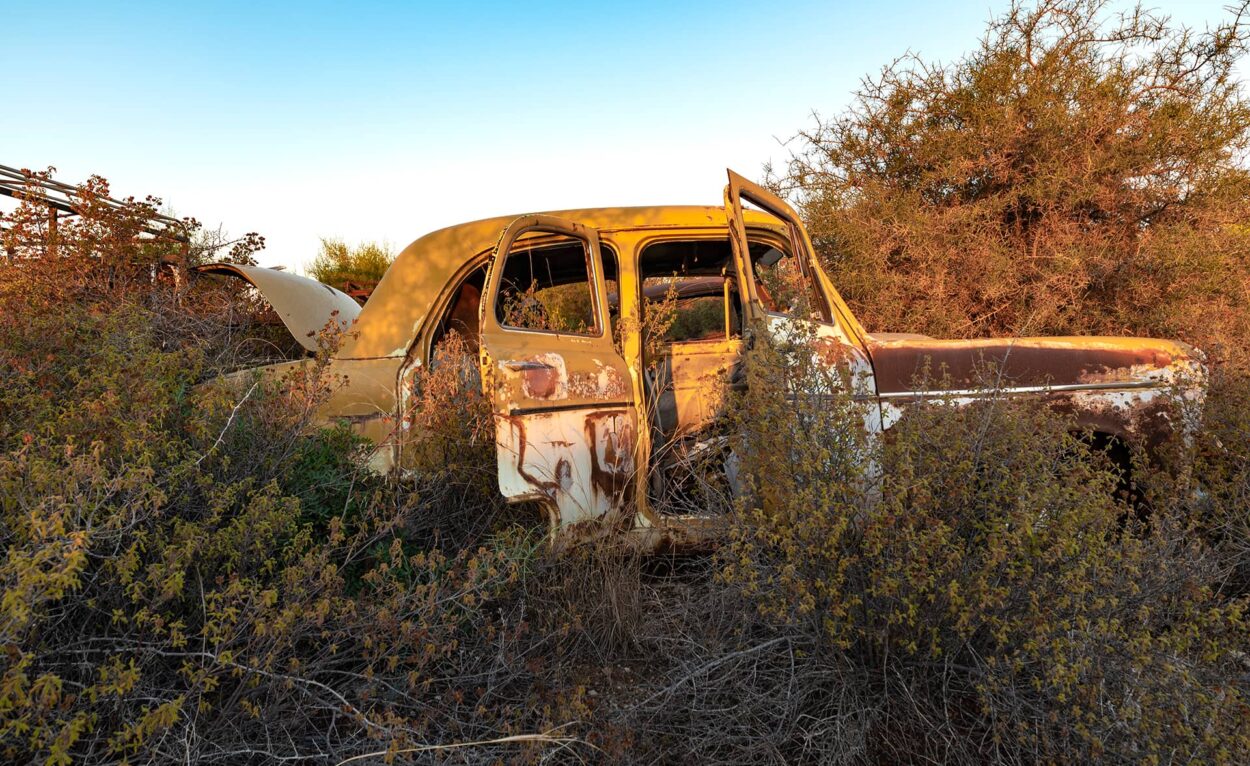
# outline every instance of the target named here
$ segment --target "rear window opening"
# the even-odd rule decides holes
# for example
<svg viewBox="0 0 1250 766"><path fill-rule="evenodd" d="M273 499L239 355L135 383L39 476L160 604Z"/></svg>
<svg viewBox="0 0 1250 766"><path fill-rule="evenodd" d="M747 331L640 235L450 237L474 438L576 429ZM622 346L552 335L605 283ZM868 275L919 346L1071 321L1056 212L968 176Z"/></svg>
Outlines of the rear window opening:
<svg viewBox="0 0 1250 766"><path fill-rule="evenodd" d="M578 240L551 245L529 246L521 241L506 257L499 287L499 298L496 302L496 318L505 329L597 336L602 334L599 319L600 313L592 270L593 266L588 244Z"/></svg>

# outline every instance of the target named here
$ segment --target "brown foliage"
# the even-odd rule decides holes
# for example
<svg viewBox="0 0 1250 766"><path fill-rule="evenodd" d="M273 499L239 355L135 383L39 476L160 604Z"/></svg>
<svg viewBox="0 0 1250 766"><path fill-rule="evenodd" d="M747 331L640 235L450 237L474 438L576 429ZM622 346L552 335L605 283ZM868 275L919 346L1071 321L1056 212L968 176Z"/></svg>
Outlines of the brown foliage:
<svg viewBox="0 0 1250 766"><path fill-rule="evenodd" d="M40 190L32 183L20 205L13 212L0 216L0 286L7 296L28 296L31 301L63 301L84 304L122 300L140 302L159 285L177 287L186 281L186 268L215 258L238 263L253 263L252 255L264 247L264 239L254 232L230 241L220 230L205 232L194 218L185 218L159 235L148 232L149 222L160 210L161 199L149 196L141 200L129 197L117 204L111 199L108 181L93 175L70 195L76 213L54 216L40 201ZM32 179L51 179L54 167L43 171L29 172Z"/></svg>
<svg viewBox="0 0 1250 766"><path fill-rule="evenodd" d="M1246 290L1250 280L1250 178L1242 167L1250 131L1250 110L1235 74L1247 48L1244 6L1205 33L1182 28L1139 8L1115 17L1105 0L1046 0L1035 5L1019 2L992 22L978 49L948 65L905 56L864 82L849 110L798 135L792 161L774 183L795 193L832 279L871 331L918 331L952 338L992 334L1139 334L1178 337L1223 354L1237 354L1250 330Z"/></svg>

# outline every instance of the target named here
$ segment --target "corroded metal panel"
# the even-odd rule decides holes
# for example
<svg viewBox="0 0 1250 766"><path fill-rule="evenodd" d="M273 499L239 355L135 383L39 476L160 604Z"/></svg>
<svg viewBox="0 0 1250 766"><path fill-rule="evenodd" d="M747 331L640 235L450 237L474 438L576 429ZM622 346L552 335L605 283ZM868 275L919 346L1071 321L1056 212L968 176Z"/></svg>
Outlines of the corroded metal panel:
<svg viewBox="0 0 1250 766"><path fill-rule="evenodd" d="M519 218L504 229L489 265L479 316L483 389L489 398L495 420L500 491L511 500L536 500L542 503L557 525L568 525L595 519L627 520L635 471L636 417L629 368L613 345L607 310L607 299L597 232L574 222L543 215ZM593 327L581 334L503 326L496 313L506 260L518 238L536 232L554 233L581 240L585 247L594 315Z"/></svg>
<svg viewBox="0 0 1250 766"><path fill-rule="evenodd" d="M937 379L945 378L950 388L967 388L994 385L1008 387L1150 381L1161 382L1171 368L1187 368L1200 360L1192 348L1178 342L1144 338L1114 337L1038 337L968 340L907 339L871 342L869 348L875 367L880 394L908 392L919 386L928 387Z"/></svg>
<svg viewBox="0 0 1250 766"><path fill-rule="evenodd" d="M566 525L606 518L618 520L625 508L635 469L633 456L634 430L632 413L622 410L576 409L496 418L496 444L501 492L511 500L538 500L555 512L557 524Z"/></svg>
<svg viewBox="0 0 1250 766"><path fill-rule="evenodd" d="M742 341L737 339L681 342L672 342L670 355L672 386L676 408L676 436L696 433L724 414L732 371L739 361L742 353Z"/></svg>
<svg viewBox="0 0 1250 766"><path fill-rule="evenodd" d="M1176 427L1192 431L1192 424L1170 423L1166 410L1177 392L1193 408L1200 408L1205 396L1207 373L1202 353L1183 343L1156 339L1109 337L1044 337L1034 338L966 340L902 339L868 344L877 375L878 393L887 427L899 419L907 402L937 396L965 404L990 396L1028 396L1044 398L1055 409L1072 414L1079 425L1092 430L1145 443L1156 442Z"/></svg>

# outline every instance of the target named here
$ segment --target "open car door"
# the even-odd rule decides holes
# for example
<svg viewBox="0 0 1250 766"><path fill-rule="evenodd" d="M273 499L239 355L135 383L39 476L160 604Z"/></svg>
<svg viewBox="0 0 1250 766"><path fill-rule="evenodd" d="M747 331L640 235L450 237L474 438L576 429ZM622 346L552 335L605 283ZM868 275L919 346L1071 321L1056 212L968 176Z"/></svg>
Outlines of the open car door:
<svg viewBox="0 0 1250 766"><path fill-rule="evenodd" d="M511 501L537 500L544 506L554 527L595 519L628 525L635 466L637 415L628 367L613 345L604 267L597 230L551 216L534 215L515 219L504 230L490 260L480 310L480 361L485 395L490 399L495 421L499 490Z"/></svg>
<svg viewBox="0 0 1250 766"><path fill-rule="evenodd" d="M872 366L867 350L865 333L817 262L809 236L796 211L778 196L729 170L725 196L725 206L737 268L745 273L744 281L752 315L763 322L769 333L777 340L811 338L821 365L840 374L834 377L847 381L853 394L864 399L872 398L876 392ZM776 218L785 226L785 251L752 241L746 228L743 213L744 200ZM874 407L865 410L865 423L871 432L880 428L880 411Z"/></svg>
<svg viewBox="0 0 1250 766"><path fill-rule="evenodd" d="M738 267L745 272L744 277L751 303L769 313L783 313L768 305L771 296L762 293L763 275L758 263L753 259L743 216L743 201L748 202L779 219L786 227L790 250L785 257L792 259L797 272L811 292L811 319L838 328L845 342L861 348L865 345L866 334L823 271L818 267L810 238L796 211L781 198L729 169L728 184L725 189L725 208Z"/></svg>

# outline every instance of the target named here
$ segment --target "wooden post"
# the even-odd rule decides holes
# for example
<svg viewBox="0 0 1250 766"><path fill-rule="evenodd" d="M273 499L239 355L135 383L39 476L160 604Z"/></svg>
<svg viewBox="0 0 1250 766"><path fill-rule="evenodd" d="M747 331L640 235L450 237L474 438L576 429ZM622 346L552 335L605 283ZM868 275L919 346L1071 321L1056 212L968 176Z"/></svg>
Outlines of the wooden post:
<svg viewBox="0 0 1250 766"><path fill-rule="evenodd" d="M50 257L55 257L57 254L57 235L58 213L56 208L49 205L49 225L47 241L47 252Z"/></svg>

